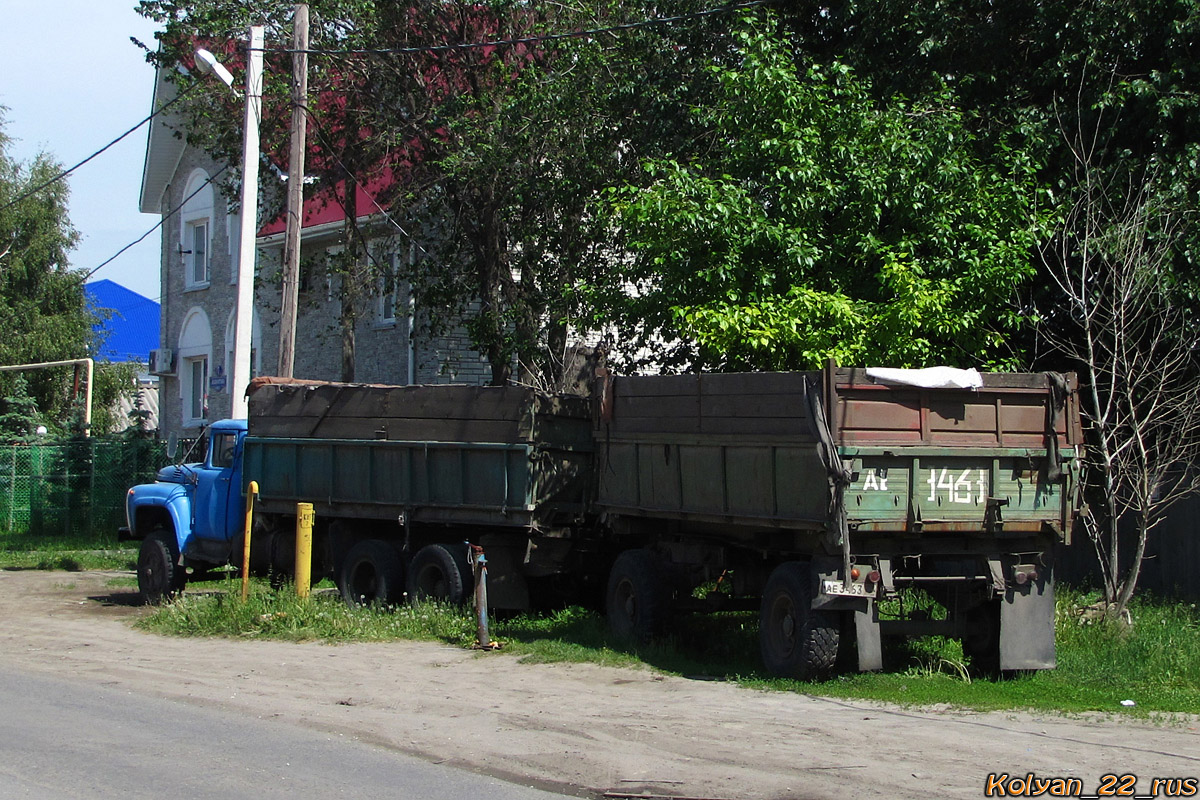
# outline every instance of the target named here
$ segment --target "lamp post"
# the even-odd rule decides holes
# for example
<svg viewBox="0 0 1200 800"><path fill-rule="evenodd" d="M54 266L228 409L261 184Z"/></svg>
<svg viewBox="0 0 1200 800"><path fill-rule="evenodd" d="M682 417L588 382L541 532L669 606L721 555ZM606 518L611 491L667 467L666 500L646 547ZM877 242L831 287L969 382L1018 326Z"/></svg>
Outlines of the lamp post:
<svg viewBox="0 0 1200 800"><path fill-rule="evenodd" d="M231 417L241 419L247 418L246 390L249 383L252 340L254 281L258 195L259 137L263 68L264 26L250 26L248 34L241 191L240 202L241 219L239 241L234 331L233 364L228 368L231 399ZM207 51L201 50L196 52L196 65L201 72L214 74L232 88L232 75Z"/></svg>

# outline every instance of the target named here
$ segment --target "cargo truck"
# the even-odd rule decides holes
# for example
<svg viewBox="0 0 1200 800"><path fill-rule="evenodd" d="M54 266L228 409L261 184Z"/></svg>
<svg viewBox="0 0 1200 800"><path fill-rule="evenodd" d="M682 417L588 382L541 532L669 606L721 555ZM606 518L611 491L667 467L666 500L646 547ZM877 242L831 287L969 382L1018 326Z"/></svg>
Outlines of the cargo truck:
<svg viewBox="0 0 1200 800"><path fill-rule="evenodd" d="M187 572L239 560L246 486L259 485L251 558L256 570L285 576L290 568L297 501L315 505L314 575L330 575L348 603L397 602L431 596L460 603L472 589L466 542L483 547L488 559L490 606L528 609L544 598L602 604L615 634L641 642L669 632L675 615L721 609L758 609L762 660L773 674L808 678L829 672L841 654L855 653L859 669L882 668L882 637L937 634L958 637L973 664L996 671L1054 667L1054 552L1068 542L1079 500L1076 476L1082 445L1076 382L1071 375L838 369L808 372L617 377L599 369L592 397L552 396L521 387L414 386L394 387L260 380L249 400L249 420L214 423L204 462L165 468L155 484L132 487L128 499L128 537L142 539L138 586L152 602L183 589Z"/></svg>

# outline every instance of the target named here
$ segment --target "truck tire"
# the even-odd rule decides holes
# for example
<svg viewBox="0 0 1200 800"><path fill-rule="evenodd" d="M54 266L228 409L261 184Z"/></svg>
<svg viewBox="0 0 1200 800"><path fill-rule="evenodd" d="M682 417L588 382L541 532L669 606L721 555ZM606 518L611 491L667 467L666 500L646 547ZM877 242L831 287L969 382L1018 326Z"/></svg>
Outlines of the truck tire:
<svg viewBox="0 0 1200 800"><path fill-rule="evenodd" d="M623 551L615 561L609 575L606 596L606 612L609 628L616 638L641 644L647 644L665 631L670 617L670 587L656 558L646 549Z"/></svg>
<svg viewBox="0 0 1200 800"><path fill-rule="evenodd" d="M788 562L778 566L769 577L763 594L760 613L760 648L764 666L773 675L804 680L818 678L829 672L836 664L839 640L839 620L837 614L812 609L812 579L809 565L803 562Z"/></svg>
<svg viewBox="0 0 1200 800"><path fill-rule="evenodd" d="M403 577L403 562L394 548L382 540L373 539L360 541L350 548L338 571L338 588L345 602L352 607L398 603L402 597Z"/></svg>
<svg viewBox="0 0 1200 800"><path fill-rule="evenodd" d="M282 588L290 581L294 581L295 545L295 536L281 531L275 531L269 535L269 540L267 544L268 560L268 580L272 589L278 590Z"/></svg>
<svg viewBox="0 0 1200 800"><path fill-rule="evenodd" d="M179 563L178 547L173 533L160 527L151 532L142 542L139 552L137 568L138 588L143 601L146 605L155 605L170 599L183 590L186 584L186 571Z"/></svg>
<svg viewBox="0 0 1200 800"><path fill-rule="evenodd" d="M439 544L431 544L420 549L411 561L407 581L407 593L410 601L436 600L458 605L465 603L474 590L474 577L467 560L466 545L450 546Z"/></svg>

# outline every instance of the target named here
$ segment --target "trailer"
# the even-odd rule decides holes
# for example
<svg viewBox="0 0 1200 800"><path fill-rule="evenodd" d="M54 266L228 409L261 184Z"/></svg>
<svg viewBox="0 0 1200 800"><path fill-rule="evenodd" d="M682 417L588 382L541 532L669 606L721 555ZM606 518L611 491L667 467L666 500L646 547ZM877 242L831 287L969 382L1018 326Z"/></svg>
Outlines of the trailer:
<svg viewBox="0 0 1200 800"><path fill-rule="evenodd" d="M775 674L807 677L830 671L845 640L855 640L859 669L881 668L881 636L939 634L959 637L974 663L1008 671L1054 667L1053 557L1056 546L1067 543L1079 501L1076 476L1082 438L1074 376L988 374L968 388L922 387L920 372L830 369L818 372L621 377L608 380L596 438L598 492L595 508L621 543L608 583L607 610L615 629L644 640L660 634L679 608L758 606L763 663ZM944 619L892 613L909 589L918 589L945 609ZM704 597L695 596L706 585L715 588Z"/></svg>
<svg viewBox="0 0 1200 800"><path fill-rule="evenodd" d="M1074 378L1054 375L983 375L975 385L939 388L913 372L830 369L815 372L616 377L600 369L592 397L552 396L521 387L380 386L261 380L252 387L248 420L215 423L204 462L164 469L156 483L129 490L129 537L143 539L138 585L152 602L182 589L188 570L230 562L240 553L246 488L258 484L251 561L256 570L285 578L291 568L297 503L312 503L315 514L313 575L333 577L347 603L395 603L429 596L460 603L472 592L467 543L484 547L489 565L489 602L494 608L526 609L545 599L603 604L615 634L642 642L669 631L674 615L720 609L758 609L763 662L774 674L809 677L826 673L855 643L859 669L881 668L883 636L938 634L960 637L972 662L1000 670L1052 668L1054 547L1067 542L1078 501L1075 476L1082 443ZM935 619L895 610L917 592L945 611Z"/></svg>

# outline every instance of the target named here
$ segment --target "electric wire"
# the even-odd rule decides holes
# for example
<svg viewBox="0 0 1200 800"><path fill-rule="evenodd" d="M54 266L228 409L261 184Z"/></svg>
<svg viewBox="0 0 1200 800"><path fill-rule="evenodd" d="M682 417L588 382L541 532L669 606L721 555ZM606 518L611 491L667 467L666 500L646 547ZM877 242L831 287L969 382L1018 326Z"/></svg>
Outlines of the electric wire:
<svg viewBox="0 0 1200 800"><path fill-rule="evenodd" d="M659 17L603 27L527 37L479 42L397 48L340 49L319 49L263 48L264 52L301 53L319 55L345 55L354 54L377 55L457 51L584 38L695 19L768 5L778 0L748 0L668 17ZM1 211L55 183L107 150L177 102L196 87L198 83L191 86L113 141L79 163L1 207ZM227 169L227 165L219 170L139 238L129 243L108 259L86 273L85 280L146 238L182 209L187 202ZM364 191L365 195L384 218L413 244L428 255L423 246L381 206L372 193ZM306 113L326 145L330 145L320 122L306 106ZM344 203L334 190L334 198L346 213ZM366 248L370 259L374 261L370 248ZM340 159L336 159L341 167L345 168Z"/></svg>
<svg viewBox="0 0 1200 800"><path fill-rule="evenodd" d="M539 43L591 37L635 29L696 19L769 5L779 0L748 0L670 17L659 17L598 28L580 30L508 39L440 45L388 48L336 49L303 49L264 47L262 52L321 55L375 55L433 53Z"/></svg>
<svg viewBox="0 0 1200 800"><path fill-rule="evenodd" d="M364 186L363 193L383 218L407 238L412 245L419 249L422 254L429 256L430 254L414 236L404 229L377 200L372 192L367 191ZM338 155L327 137L327 132L321 122L306 105L305 109L306 115L314 127L315 132L329 150L340 168L347 174L352 174ZM364 236L359 231L358 235L371 262L378 268L380 266L377 260L370 252ZM348 213L344 203L338 196L336 191L332 191L334 199L342 209L343 213Z"/></svg>
<svg viewBox="0 0 1200 800"><path fill-rule="evenodd" d="M220 168L194 191L185 198L174 208L162 216L159 222L137 239L122 247L118 252L96 267L87 272L83 277L85 281L101 269L106 266L124 253L144 240L152 233L160 228L171 218L182 210L185 205L224 172L228 169L228 164Z"/></svg>
<svg viewBox="0 0 1200 800"><path fill-rule="evenodd" d="M61 171L51 178L19 195L14 199L0 207L1 212L38 193L64 178L106 151L181 100L199 84L193 84L138 123L107 144L70 168Z"/></svg>

